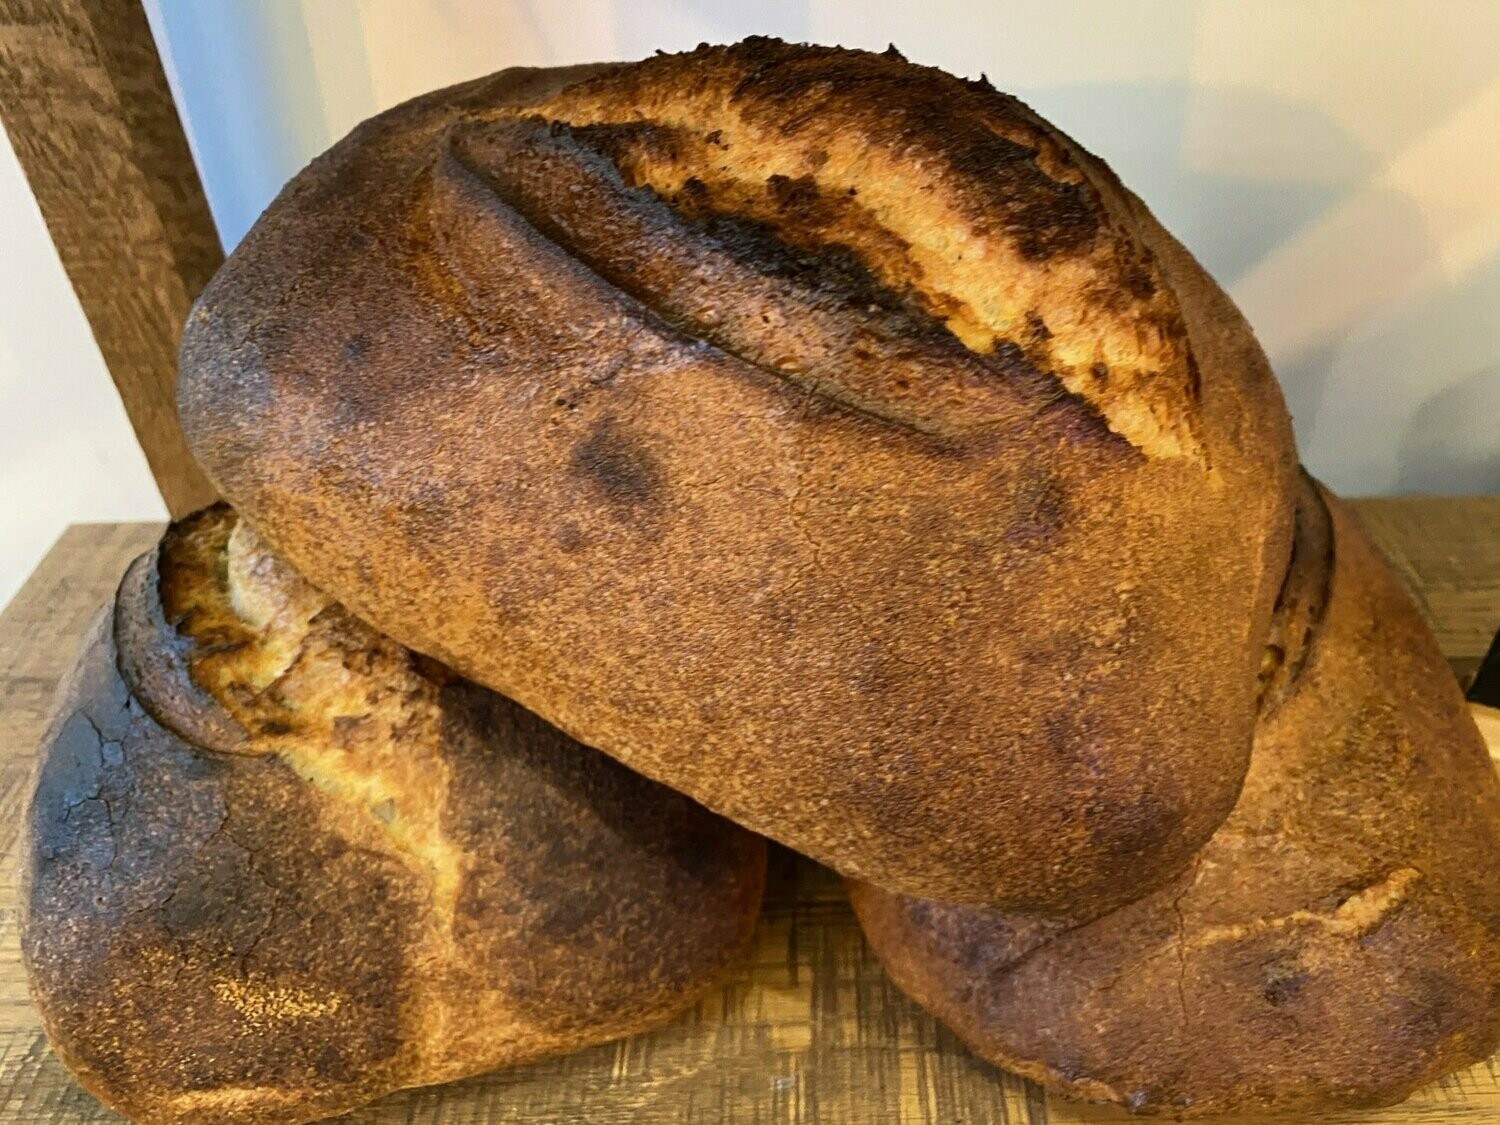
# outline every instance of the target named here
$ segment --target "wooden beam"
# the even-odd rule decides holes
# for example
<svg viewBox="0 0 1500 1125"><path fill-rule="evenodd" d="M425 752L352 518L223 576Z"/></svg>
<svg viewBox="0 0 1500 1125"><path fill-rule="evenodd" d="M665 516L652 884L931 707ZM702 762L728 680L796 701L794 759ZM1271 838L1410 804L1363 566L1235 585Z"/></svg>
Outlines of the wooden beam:
<svg viewBox="0 0 1500 1125"><path fill-rule="evenodd" d="M175 411L176 350L190 305L224 257L140 0L0 0L0 115L166 504L174 516L184 514L212 500L213 490L189 454Z"/></svg>

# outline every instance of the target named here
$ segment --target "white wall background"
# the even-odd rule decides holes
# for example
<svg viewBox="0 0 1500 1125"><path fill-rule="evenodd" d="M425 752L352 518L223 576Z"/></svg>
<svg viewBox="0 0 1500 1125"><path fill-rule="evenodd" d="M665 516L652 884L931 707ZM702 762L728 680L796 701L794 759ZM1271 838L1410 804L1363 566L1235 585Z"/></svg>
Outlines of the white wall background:
<svg viewBox="0 0 1500 1125"><path fill-rule="evenodd" d="M1114 0L768 0L736 3L678 0L147 0L225 243L234 244L286 177L362 118L420 92L510 65L627 58L758 33L876 48L895 42L910 59L969 75L985 72L1105 157L1232 292L1257 328L1287 391L1306 464L1344 493L1500 491L1500 2L1491 0L1163 0L1125 5ZM9 151L0 151L0 602L68 519L159 516L160 505Z"/></svg>
<svg viewBox="0 0 1500 1125"><path fill-rule="evenodd" d="M5 603L69 521L159 518L166 514L144 459L7 137L0 129L0 606Z"/></svg>

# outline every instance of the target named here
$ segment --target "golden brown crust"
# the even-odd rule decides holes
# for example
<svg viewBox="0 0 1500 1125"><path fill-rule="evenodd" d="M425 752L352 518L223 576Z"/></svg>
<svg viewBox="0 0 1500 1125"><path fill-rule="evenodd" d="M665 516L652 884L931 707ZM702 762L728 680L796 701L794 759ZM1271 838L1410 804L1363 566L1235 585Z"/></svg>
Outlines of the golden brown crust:
<svg viewBox="0 0 1500 1125"><path fill-rule="evenodd" d="M1233 806L1249 753L1261 652L1289 547L1294 466L1286 412L1254 339L1219 289L1094 160L1010 98L892 58L760 41L584 74L513 71L420 99L368 123L290 183L203 296L185 333L179 406L196 456L256 530L312 580L387 633L525 705L587 744L845 872L910 892L1054 911L1105 911L1176 873ZM834 144L842 137L869 156L864 167ZM710 162L725 143L742 163Z"/></svg>
<svg viewBox="0 0 1500 1125"><path fill-rule="evenodd" d="M1500 1045L1500 782L1445 662L1417 611L1346 509L1331 501L1331 521L1310 485L1301 508L1292 588L1323 607L1301 669L1260 725L1243 796L1233 813L1180 879L1096 922L1077 925L903 899L861 885L851 888L855 907L874 948L900 986L945 1021L982 1056L1076 1097L1116 1102L1137 1111L1201 1117L1246 1110L1299 1110L1394 1103L1432 1079L1486 1057Z"/></svg>
<svg viewBox="0 0 1500 1125"><path fill-rule="evenodd" d="M240 572L224 586L231 515L218 508L175 527L142 569L165 582L128 582L92 634L48 736L29 825L22 945L36 1002L54 1049L87 1089L116 1109L144 1122L299 1122L340 1113L396 1088L433 1083L631 1033L671 1018L710 984L751 933L764 874L764 842L568 739L519 707L422 661L358 624L249 541L239 545ZM133 623L153 622L192 687L169 689L161 661L142 682L114 638L138 633ZM229 719L243 732L232 754L195 745L192 731L222 730ZM273 607L257 628L228 609L231 588L246 612Z"/></svg>
<svg viewBox="0 0 1500 1125"><path fill-rule="evenodd" d="M755 38L731 48L709 47L684 55L662 55L570 87L539 105L514 111L607 151L628 186L644 186L695 217L731 216L765 226L790 248L816 254L835 246L853 253L886 289L906 295L945 323L955 338L981 355L1007 345L1098 410L1112 429L1152 456L1200 456L1196 430L1197 389L1181 313L1156 261L1132 230L1122 203L1088 176L1055 131L1015 99L888 54L796 48Z"/></svg>

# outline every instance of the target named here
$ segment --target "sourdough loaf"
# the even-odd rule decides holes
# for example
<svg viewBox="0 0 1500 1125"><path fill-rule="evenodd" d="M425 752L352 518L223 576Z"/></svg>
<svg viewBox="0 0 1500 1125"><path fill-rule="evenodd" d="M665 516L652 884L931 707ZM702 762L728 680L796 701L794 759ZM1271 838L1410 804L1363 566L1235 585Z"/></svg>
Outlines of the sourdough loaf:
<svg viewBox="0 0 1500 1125"><path fill-rule="evenodd" d="M662 1023L693 1003L750 936L764 879L764 841L567 738L527 711L382 638L294 575L221 507L172 527L159 549L134 563L114 604L97 622L49 732L29 820L21 941L34 997L53 1048L87 1090L140 1122L299 1122L339 1114L384 1093L583 1047Z"/></svg>
<svg viewBox="0 0 1500 1125"><path fill-rule="evenodd" d="M1220 289L1101 164L1013 98L898 57L759 40L610 68L506 72L409 102L363 125L289 184L221 270L190 316L182 353L179 408L194 454L247 521L298 569L380 630L520 703L590 746L850 875L910 894L1021 909L1099 914L1176 875L1232 808L1248 763L1263 645L1289 549L1295 464L1286 410L1254 337Z"/></svg>

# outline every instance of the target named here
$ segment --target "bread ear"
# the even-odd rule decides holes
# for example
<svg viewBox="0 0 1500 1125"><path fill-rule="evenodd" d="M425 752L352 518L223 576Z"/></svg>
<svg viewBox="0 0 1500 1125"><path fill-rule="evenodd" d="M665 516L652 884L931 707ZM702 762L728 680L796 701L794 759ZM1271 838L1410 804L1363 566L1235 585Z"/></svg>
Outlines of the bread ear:
<svg viewBox="0 0 1500 1125"><path fill-rule="evenodd" d="M191 745L222 753L243 752L249 734L212 696L193 681L188 660L195 646L166 616L161 597L161 545L134 560L119 585L112 617L114 646L120 675L131 695L153 720ZM188 518L187 525L222 517L225 510L221 504Z"/></svg>

